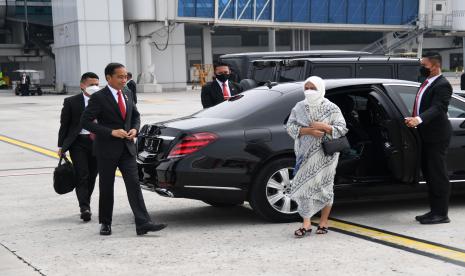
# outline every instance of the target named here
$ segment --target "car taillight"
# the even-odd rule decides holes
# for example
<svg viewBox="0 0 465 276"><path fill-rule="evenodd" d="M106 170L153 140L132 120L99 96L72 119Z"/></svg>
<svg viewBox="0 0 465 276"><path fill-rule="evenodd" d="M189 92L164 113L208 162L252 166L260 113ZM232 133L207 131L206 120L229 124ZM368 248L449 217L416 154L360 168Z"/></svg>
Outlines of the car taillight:
<svg viewBox="0 0 465 276"><path fill-rule="evenodd" d="M196 133L185 137L179 142L178 142L170 152L167 158L181 157L195 152L215 141L218 137L216 134L204 132L205 133Z"/></svg>

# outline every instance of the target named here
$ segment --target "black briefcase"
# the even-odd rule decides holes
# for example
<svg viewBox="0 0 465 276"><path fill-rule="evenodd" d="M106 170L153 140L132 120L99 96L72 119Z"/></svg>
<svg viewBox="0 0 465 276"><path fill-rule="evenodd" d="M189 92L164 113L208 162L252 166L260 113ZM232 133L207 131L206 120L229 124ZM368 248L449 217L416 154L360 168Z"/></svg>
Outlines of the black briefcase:
<svg viewBox="0 0 465 276"><path fill-rule="evenodd" d="M75 172L72 164L64 154L60 159L57 167L55 168L54 173L53 184L55 192L59 194L65 194L71 192L76 186L76 181ZM64 160L64 163L61 162Z"/></svg>
<svg viewBox="0 0 465 276"><path fill-rule="evenodd" d="M345 135L341 137L336 139L335 139L324 141L322 145L323 147L324 153L327 155L333 155L334 153L343 151L347 149L350 149L350 145L348 140Z"/></svg>

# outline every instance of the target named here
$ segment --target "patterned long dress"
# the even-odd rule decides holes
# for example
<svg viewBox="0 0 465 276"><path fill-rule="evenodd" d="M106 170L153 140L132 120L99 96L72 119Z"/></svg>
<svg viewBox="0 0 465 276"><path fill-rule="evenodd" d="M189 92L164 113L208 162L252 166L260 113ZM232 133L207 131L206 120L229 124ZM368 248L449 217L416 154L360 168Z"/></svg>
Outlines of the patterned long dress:
<svg viewBox="0 0 465 276"><path fill-rule="evenodd" d="M287 123L286 128L289 134L295 141L295 151L297 159L298 169L292 182L291 191L291 198L297 202L299 215L304 218L310 218L324 207L333 203L334 195L333 190L335 173L338 161L339 153L328 156L323 152L322 142L328 139L335 139L345 135L347 132L346 123L339 107L325 98L321 104L317 106L309 106L305 100L297 103L293 109ZM308 127L311 123L316 121L326 123L332 126L332 135L327 134L321 138L308 135L299 136L301 127Z"/></svg>

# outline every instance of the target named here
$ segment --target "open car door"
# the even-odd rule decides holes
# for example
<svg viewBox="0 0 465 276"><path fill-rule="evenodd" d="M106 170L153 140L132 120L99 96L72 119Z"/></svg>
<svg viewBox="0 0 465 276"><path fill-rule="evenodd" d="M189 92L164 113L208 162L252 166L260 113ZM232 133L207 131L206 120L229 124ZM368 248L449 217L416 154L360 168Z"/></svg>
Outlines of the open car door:
<svg viewBox="0 0 465 276"><path fill-rule="evenodd" d="M448 110L449 119L451 123L453 131L447 157L447 163L450 179L455 182L464 181L465 179L465 167L464 163L465 149L465 99L459 96L452 96Z"/></svg>
<svg viewBox="0 0 465 276"><path fill-rule="evenodd" d="M405 125L403 116L394 105L385 93L384 90L377 86L373 86L374 91L369 93L369 98L372 122L379 130L383 145L383 149L388 166L393 178L401 183L410 184L414 184L418 183L420 165L419 161L419 147L414 132Z"/></svg>

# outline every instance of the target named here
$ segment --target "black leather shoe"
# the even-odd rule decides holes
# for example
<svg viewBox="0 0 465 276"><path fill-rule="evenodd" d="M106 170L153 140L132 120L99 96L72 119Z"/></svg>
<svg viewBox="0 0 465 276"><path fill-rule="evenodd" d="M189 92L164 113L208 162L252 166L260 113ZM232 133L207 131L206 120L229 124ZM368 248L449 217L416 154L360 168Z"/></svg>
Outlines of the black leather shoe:
<svg viewBox="0 0 465 276"><path fill-rule="evenodd" d="M87 222L91 220L91 215L92 215L90 211L91 210L83 210L81 213L80 218L85 222Z"/></svg>
<svg viewBox="0 0 465 276"><path fill-rule="evenodd" d="M449 223L450 221L450 219L446 216L433 215L426 217L420 220L420 223L423 224L434 224Z"/></svg>
<svg viewBox="0 0 465 276"><path fill-rule="evenodd" d="M421 221L423 219L432 215L431 211L422 215L416 216L415 219L417 221Z"/></svg>
<svg viewBox="0 0 465 276"><path fill-rule="evenodd" d="M148 233L149 232L154 232L159 231L163 229L168 226L165 224L159 224L147 223L143 225L140 225L142 226L136 228L136 231L137 235L143 235Z"/></svg>
<svg viewBox="0 0 465 276"><path fill-rule="evenodd" d="M109 224L105 224L103 223L101 224L100 235L111 235L112 231L111 230L111 225Z"/></svg>

